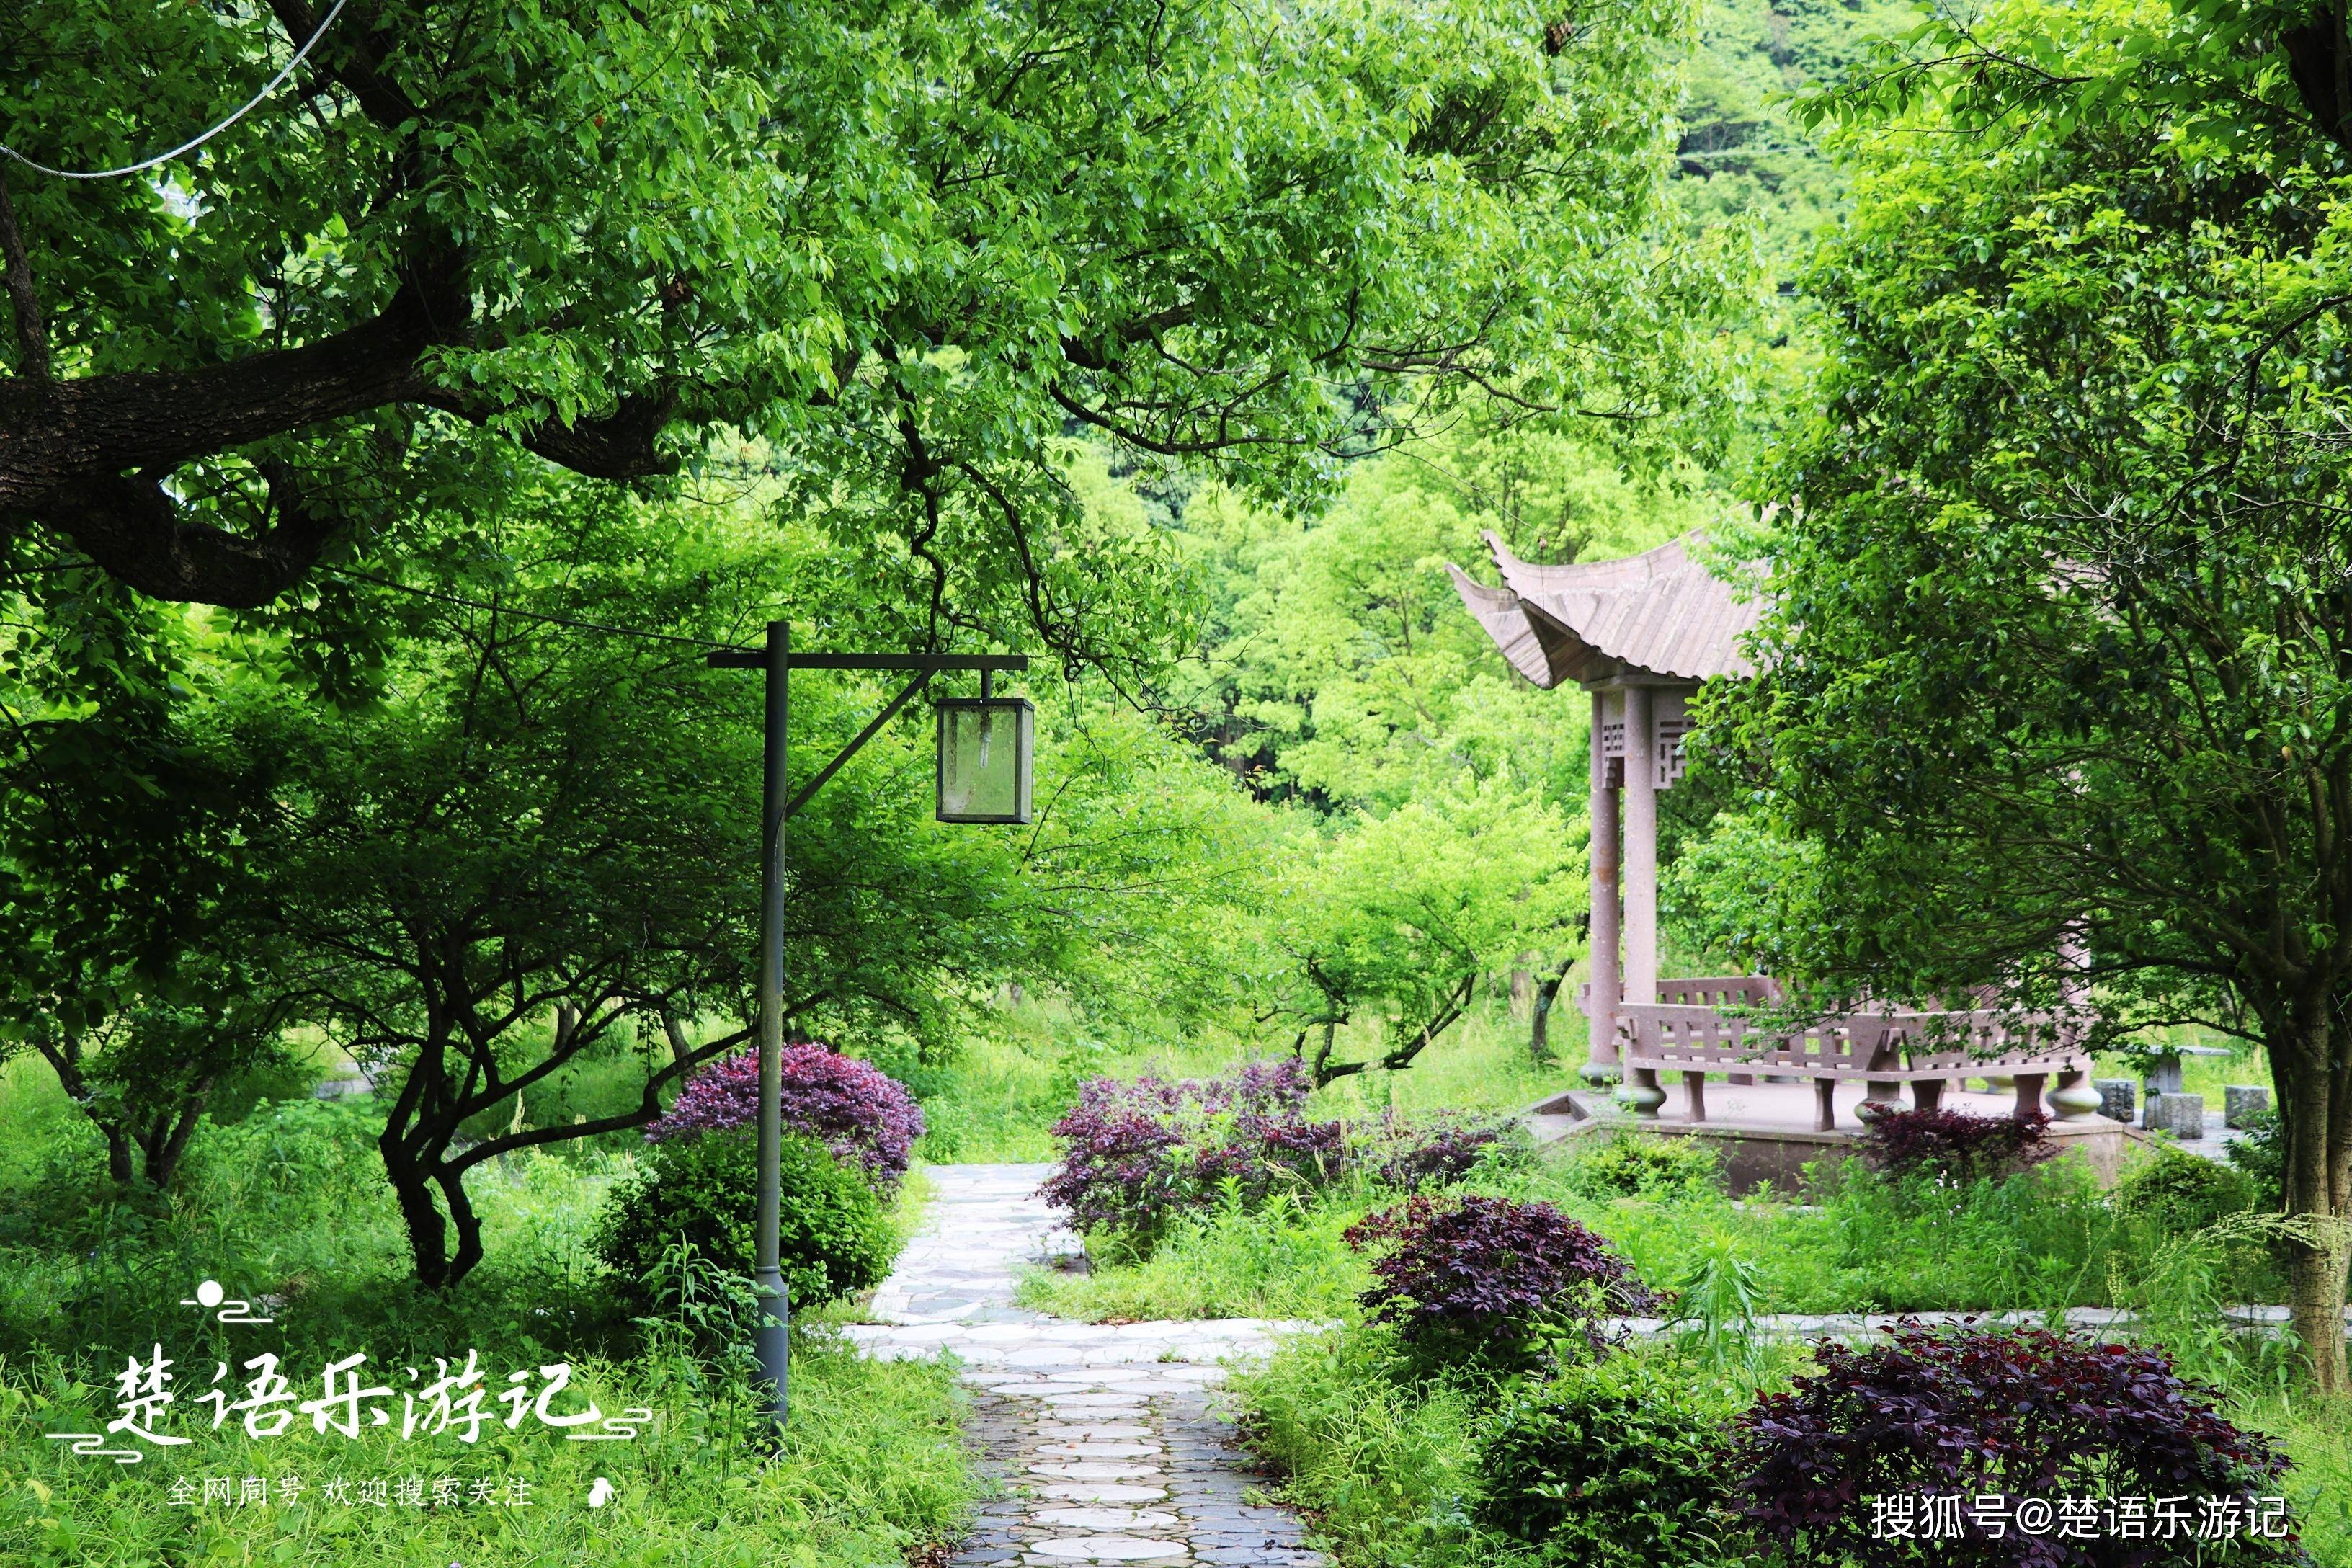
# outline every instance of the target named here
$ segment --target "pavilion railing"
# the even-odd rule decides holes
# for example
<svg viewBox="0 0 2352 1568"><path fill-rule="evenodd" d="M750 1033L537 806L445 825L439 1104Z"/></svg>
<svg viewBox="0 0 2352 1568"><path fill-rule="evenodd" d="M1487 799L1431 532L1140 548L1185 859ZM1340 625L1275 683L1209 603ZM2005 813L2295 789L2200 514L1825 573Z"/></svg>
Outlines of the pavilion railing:
<svg viewBox="0 0 2352 1568"><path fill-rule="evenodd" d="M1635 1114L1654 1117L1664 1100L1659 1074L1681 1075L1691 1122L1706 1121L1705 1084L1709 1072L1725 1072L1735 1085L1753 1083L1756 1075L1807 1080L1814 1085L1816 1130L1834 1127L1833 1096L1838 1083L1860 1080L1870 1101L1893 1104L1906 1083L1922 1109L1937 1104L1946 1086L1974 1078L2014 1079L2016 1116L2042 1110L2044 1087L2053 1076L2060 1092L2052 1099L2063 1121L2088 1114L2096 1099L2082 1087L2093 1064L2084 1044L2084 1019L2063 1015L2025 1015L1995 1011L1878 1011L1827 1017L1795 1028L1730 1012L1780 1001L1780 987L1768 976L1741 976L1660 981L1658 1004L1620 1003L1617 1033L1628 1087L1623 1098Z"/></svg>

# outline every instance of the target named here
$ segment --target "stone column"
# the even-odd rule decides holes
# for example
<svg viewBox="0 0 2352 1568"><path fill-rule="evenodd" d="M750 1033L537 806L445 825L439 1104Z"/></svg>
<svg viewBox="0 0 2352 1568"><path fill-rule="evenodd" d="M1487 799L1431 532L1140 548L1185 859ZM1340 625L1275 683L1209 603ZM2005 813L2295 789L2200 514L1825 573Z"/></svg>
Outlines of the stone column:
<svg viewBox="0 0 2352 1568"><path fill-rule="evenodd" d="M1616 1038L1616 1005L1622 981L1620 960L1619 796L1610 782L1609 760L1604 753L1603 731L1607 718L1607 693L1592 691L1590 760L1590 838L1591 913L1589 929L1590 1015L1590 1056L1580 1075L1589 1083L1612 1082L1622 1076Z"/></svg>
<svg viewBox="0 0 2352 1568"><path fill-rule="evenodd" d="M1630 687L1624 690L1625 718L1623 830L1624 933L1624 994L1628 1003L1654 1004L1657 1000L1657 798L1653 693L1648 688Z"/></svg>
<svg viewBox="0 0 2352 1568"><path fill-rule="evenodd" d="M1623 894L1623 992L1626 1004L1657 1003L1656 894L1657 890L1655 748L1653 694L1648 688L1628 687L1623 690L1624 720L1622 858ZM1654 1068L1629 1068L1616 1100L1636 1117L1655 1118L1665 1099Z"/></svg>

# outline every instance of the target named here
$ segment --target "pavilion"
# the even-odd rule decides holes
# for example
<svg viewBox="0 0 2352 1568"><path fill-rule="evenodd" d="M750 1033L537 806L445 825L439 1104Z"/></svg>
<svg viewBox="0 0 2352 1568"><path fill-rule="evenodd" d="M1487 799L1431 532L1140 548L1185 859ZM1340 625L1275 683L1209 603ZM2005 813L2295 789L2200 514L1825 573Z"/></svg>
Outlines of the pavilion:
<svg viewBox="0 0 2352 1568"><path fill-rule="evenodd" d="M1840 1084L1860 1087L1867 1100L1893 1101L1906 1082L1923 1106L1979 1077L2013 1092L2017 1115L2040 1108L2045 1081L2058 1079L2049 1105L2062 1121L2096 1121L2080 1017L1881 1009L1770 1031L1748 1024L1744 1009L1780 998L1778 984L1763 974L1663 980L1658 973L1658 797L1682 777L1689 700L1704 682L1754 674L1741 640L1757 623L1762 601L1713 572L1694 552L1696 534L1625 559L1550 565L1522 562L1492 532L1486 536L1503 585L1490 588L1450 565L1457 593L1514 669L1546 690L1573 682L1590 694L1591 979L1584 994L1591 1045L1581 1076L1594 1086L1622 1079L1616 1100L1637 1118L1656 1119L1665 1100L1658 1072L1680 1073L1686 1091L1685 1123L1707 1122L1704 1086L1711 1070L1727 1076L1735 1114L1773 1100L1756 1081L1811 1083L1814 1132L1831 1134Z"/></svg>

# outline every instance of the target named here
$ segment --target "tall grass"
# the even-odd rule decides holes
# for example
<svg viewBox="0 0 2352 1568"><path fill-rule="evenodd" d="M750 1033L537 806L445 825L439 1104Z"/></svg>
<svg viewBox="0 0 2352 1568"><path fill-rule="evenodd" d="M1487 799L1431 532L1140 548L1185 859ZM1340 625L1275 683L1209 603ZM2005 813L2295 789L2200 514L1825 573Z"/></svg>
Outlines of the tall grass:
<svg viewBox="0 0 2352 1568"><path fill-rule="evenodd" d="M1019 1296L1024 1306L1093 1321L1255 1317L1316 1320L1336 1317L1347 1310L1367 1281L1363 1265L1340 1237L1357 1211L1330 1204L1306 1205L1286 1193L1255 1215L1230 1202L1188 1219L1143 1262L1080 1277L1039 1270L1024 1279Z"/></svg>
<svg viewBox="0 0 2352 1568"><path fill-rule="evenodd" d="M676 1386L643 1365L580 1363L574 1379L606 1409L651 1402L658 1416L634 1442L572 1443L530 1422L513 1432L493 1420L472 1446L446 1436L402 1441L397 1424L349 1439L299 1426L282 1437L250 1440L235 1423L130 1468L72 1455L46 1432L90 1429L111 1412L98 1391L49 1359L0 1364L0 1562L34 1567L236 1563L341 1568L353 1563L578 1564L630 1568L748 1568L774 1563L900 1568L912 1547L950 1536L973 1492L953 1427L959 1399L952 1373L936 1364L868 1362L817 1338L795 1345L793 1427L779 1451L763 1457L739 1405L729 1420L710 1420L708 1402L664 1396ZM200 1493L205 1479L258 1479L272 1489L270 1504L173 1504L172 1484L184 1477ZM425 1504L335 1502L325 1489L335 1479L423 1482ZM491 1483L500 1501L433 1507L430 1484L443 1477ZM598 1477L614 1489L606 1507L590 1505Z"/></svg>
<svg viewBox="0 0 2352 1568"><path fill-rule="evenodd" d="M1706 1279L1736 1282L1755 1314L1953 1310L2032 1311L2114 1303L2156 1241L2116 1217L2086 1171L2069 1161L2037 1168L2008 1181L1952 1187L1927 1178L1889 1179L1853 1164L1824 1184L1819 1205L1765 1200L1735 1205L1717 1188L1644 1197L1599 1195L1579 1173L1580 1152L1549 1150L1528 1171L1481 1176L1468 1189L1550 1202L1610 1241L1653 1289L1678 1293ZM1253 1215L1224 1207L1192 1216L1141 1264L1098 1266L1090 1276L1040 1275L1024 1285L1024 1301L1061 1314L1090 1320L1212 1316L1328 1317L1343 1310L1369 1277L1341 1237L1349 1225L1398 1195L1353 1181L1304 1208L1291 1203ZM2263 1257L2241 1247L2227 1250L2222 1289L2239 1301L2267 1287Z"/></svg>
<svg viewBox="0 0 2352 1568"><path fill-rule="evenodd" d="M1532 1553L1472 1526L1467 1514L1475 1490L1482 1409L1492 1405L1492 1391L1445 1381L1423 1382L1399 1376L1394 1345L1382 1331L1357 1327L1290 1339L1264 1366L1235 1374L1233 1384L1246 1412L1243 1427L1252 1446L1287 1473L1287 1496L1313 1512L1320 1531L1351 1567L1450 1568L1535 1562Z"/></svg>

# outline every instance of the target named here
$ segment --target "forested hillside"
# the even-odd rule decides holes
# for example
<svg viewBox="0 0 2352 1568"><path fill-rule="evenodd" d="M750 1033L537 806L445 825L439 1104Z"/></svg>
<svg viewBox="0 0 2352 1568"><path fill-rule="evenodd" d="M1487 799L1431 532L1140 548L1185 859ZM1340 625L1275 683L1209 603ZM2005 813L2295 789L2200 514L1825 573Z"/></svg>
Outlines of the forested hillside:
<svg viewBox="0 0 2352 1568"><path fill-rule="evenodd" d="M1912 0L1713 0L1704 14L1700 44L1690 57L1676 152L1679 195L1689 211L1707 221L1754 220L1767 261L1780 282L1803 258L1811 237L1840 207L1844 181L1812 135L1795 127L1779 97L1835 79L1861 59L1868 39L1906 31L1924 16L1925 7Z"/></svg>

